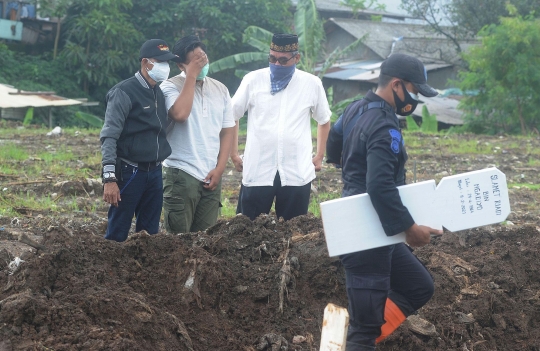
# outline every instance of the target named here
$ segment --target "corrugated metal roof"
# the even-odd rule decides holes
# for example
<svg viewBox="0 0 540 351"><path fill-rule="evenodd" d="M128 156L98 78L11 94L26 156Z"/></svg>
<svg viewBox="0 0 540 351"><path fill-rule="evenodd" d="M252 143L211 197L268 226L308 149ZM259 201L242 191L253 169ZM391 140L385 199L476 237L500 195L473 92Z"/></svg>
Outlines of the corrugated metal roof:
<svg viewBox="0 0 540 351"><path fill-rule="evenodd" d="M372 21L344 18L330 18L326 25L335 25L351 35L355 38L361 38L365 36L363 43L365 45L383 59L389 56L392 51L392 46L395 41L394 52L398 52L416 56L424 62L441 62L443 57L445 62L453 62L460 59L453 43L445 37L430 30L429 26L406 23L393 23ZM460 42L461 49L465 50L479 42L475 40L464 40Z"/></svg>
<svg viewBox="0 0 540 351"><path fill-rule="evenodd" d="M352 7L344 5L342 0L315 0L317 10L322 11L342 12L345 13L352 14ZM412 16L397 13L393 13L385 11L380 11L372 10L366 9L368 10L359 10L358 12L363 14L370 15L380 15L393 17L400 18L414 18ZM299 0L291 0L293 6L297 6Z"/></svg>
<svg viewBox="0 0 540 351"><path fill-rule="evenodd" d="M16 93L19 91L11 86L0 84L0 108L14 108L37 107L62 106L77 105L83 103L77 100L69 99L55 95L25 95L9 94L12 93Z"/></svg>
<svg viewBox="0 0 540 351"><path fill-rule="evenodd" d="M324 75L324 78L336 79L341 80L351 80L351 77L359 75L365 72L366 72L366 70L358 69L341 69L343 70L338 70Z"/></svg>
<svg viewBox="0 0 540 351"><path fill-rule="evenodd" d="M324 78L344 80L365 81L377 81L380 73L380 68L382 61L377 62L372 60L370 61L347 62L346 64L337 64L333 66L330 71L332 73L325 73ZM452 66L451 64L441 63L433 63L424 65L428 72L439 69Z"/></svg>
<svg viewBox="0 0 540 351"><path fill-rule="evenodd" d="M459 101L454 99L443 97L436 96L436 97L429 98L421 97L422 104L419 104L413 114L417 116L421 117L422 113L422 106L426 106L430 114L436 115L437 121L452 125L463 125L463 114L458 108Z"/></svg>

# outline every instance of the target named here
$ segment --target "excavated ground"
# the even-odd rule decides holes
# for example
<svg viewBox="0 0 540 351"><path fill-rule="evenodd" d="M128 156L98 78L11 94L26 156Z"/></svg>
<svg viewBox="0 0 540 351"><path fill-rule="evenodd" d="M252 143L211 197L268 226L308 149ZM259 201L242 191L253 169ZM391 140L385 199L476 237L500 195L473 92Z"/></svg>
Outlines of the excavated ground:
<svg viewBox="0 0 540 351"><path fill-rule="evenodd" d="M23 252L19 267L7 266L13 258L5 249L0 255L0 350L254 350L318 350L323 310L327 303L347 306L343 271L338 259L328 257L320 220L308 215L283 223L270 216L263 216L252 222L243 215L221 221L207 231L177 236L162 234L150 236L145 233L133 234L124 244L102 240L102 223L87 218L23 220L16 224L4 223L1 239L14 241L24 230L43 236L42 249ZM396 350L540 350L540 274L536 266L540 245L539 226L492 226L458 233L448 233L415 253L432 273L436 286L435 296L417 315L435 325L435 332L418 329L407 323L378 348L383 351ZM303 342L295 344L291 341L300 335Z"/></svg>
<svg viewBox="0 0 540 351"><path fill-rule="evenodd" d="M18 217L0 217L0 351L39 350L190 350L195 351L318 350L324 309L328 303L347 306L343 269L338 259L328 257L320 219L307 215L283 223L271 216L263 216L252 222L242 216L219 220L217 225L204 232L174 236L163 233L153 236L141 233L131 235L127 242L119 244L102 239L106 224L106 207L100 199L101 184L84 179L64 179L48 173L39 174L38 183L24 177L24 168L39 165L42 160L32 157L16 165L23 170L17 177L0 174L1 196L5 203L21 195L39 198L58 193L57 206L68 206L63 200L76 195L79 211L56 212L17 207ZM445 175L496 166L507 175L512 211L507 223L455 233L446 233L429 245L414 252L434 276L436 287L435 297L416 315L433 325L435 329L421 328L413 321L407 322L378 347L379 351L402 350L427 351L495 351L540 350L540 275L537 265L540 248L540 209L536 185L540 184L538 151L540 139L478 136L454 136L456 144L475 141L481 150L455 154L440 146L442 137L424 135L418 145L409 143L410 162L408 178L413 180L412 165L416 160L418 180L439 179ZM67 149L81 158L99 153L98 135L77 134L53 139L34 135L15 136L1 141L22 145L31 156L42 150ZM322 193L339 193L341 187L338 170L326 166L314 183L320 197ZM229 166L223 178L223 187L230 203L235 204L240 176ZM64 160L61 166L71 169L90 169L99 175L99 160L94 164ZM15 257L22 259L17 267Z"/></svg>

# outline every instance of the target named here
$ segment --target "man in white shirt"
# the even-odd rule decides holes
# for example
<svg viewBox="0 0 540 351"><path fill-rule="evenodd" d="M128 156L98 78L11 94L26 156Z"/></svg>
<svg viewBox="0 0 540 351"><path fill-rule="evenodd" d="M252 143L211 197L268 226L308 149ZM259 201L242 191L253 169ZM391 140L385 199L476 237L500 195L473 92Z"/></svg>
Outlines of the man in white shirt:
<svg viewBox="0 0 540 351"><path fill-rule="evenodd" d="M227 163L232 143L235 123L232 113L231 100L228 90L222 83L206 76L208 69L208 62L205 45L194 34L180 39L175 45L172 51L179 57L177 65L182 73L162 83L160 87L165 96L169 119L173 120L167 130L167 139L171 145L172 153L163 163L163 187L164 221L166 230L171 233L185 233L205 230L216 222L219 211L221 192L221 178Z"/></svg>
<svg viewBox="0 0 540 351"><path fill-rule="evenodd" d="M298 36L290 34L274 34L270 48L269 67L248 73L244 78L232 100L234 117L237 122L235 138L231 158L237 170L244 172L237 211L253 219L263 213L269 213L275 197L275 210L278 218L282 217L286 220L307 213L312 180L315 178L315 172L321 169L327 139L330 128L330 118L331 114L321 80L317 76L295 69L300 59L298 51ZM238 121L248 110L247 140L243 159L238 156ZM318 122L316 156L311 156L313 151L310 118Z"/></svg>

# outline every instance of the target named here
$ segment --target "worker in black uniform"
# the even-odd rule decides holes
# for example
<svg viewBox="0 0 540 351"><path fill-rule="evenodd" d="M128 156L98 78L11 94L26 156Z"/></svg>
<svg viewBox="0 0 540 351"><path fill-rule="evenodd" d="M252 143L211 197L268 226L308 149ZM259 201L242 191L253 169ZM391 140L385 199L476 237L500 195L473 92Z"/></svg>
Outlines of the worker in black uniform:
<svg viewBox="0 0 540 351"><path fill-rule="evenodd" d="M437 92L427 84L427 75L423 64L416 58L402 54L393 54L382 63L377 92L368 92L365 98L351 103L331 130L327 146L327 162L341 165L344 186L342 197L368 193L386 234L390 236L405 232L408 245L418 247L429 243L431 234L442 234L442 231L416 224L401 200L397 187L405 184L407 153L396 113L403 116L410 115L418 104L418 93L428 97L436 96ZM349 302L350 323L347 338L346 351L375 351L375 345L396 329L405 319L429 301L434 291L433 281L428 271L405 244L402 243L339 256L346 271L346 285Z"/></svg>

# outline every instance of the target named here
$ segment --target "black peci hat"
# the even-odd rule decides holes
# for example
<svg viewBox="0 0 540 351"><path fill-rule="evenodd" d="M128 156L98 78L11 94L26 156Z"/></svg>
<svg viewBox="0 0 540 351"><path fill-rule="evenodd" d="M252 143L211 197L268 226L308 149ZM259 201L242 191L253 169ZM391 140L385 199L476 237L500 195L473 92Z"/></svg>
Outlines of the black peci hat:
<svg viewBox="0 0 540 351"><path fill-rule="evenodd" d="M152 58L156 59L160 61L170 61L168 60L177 61L179 57L175 55L170 52L169 47L165 41L160 39L150 39L143 44L140 51L139 59L146 58Z"/></svg>
<svg viewBox="0 0 540 351"><path fill-rule="evenodd" d="M291 52L298 51L298 36L294 34L277 33L273 35L272 41L270 49L277 52Z"/></svg>
<svg viewBox="0 0 540 351"><path fill-rule="evenodd" d="M408 55L396 53L388 57L382 64L380 73L391 77L400 78L413 84L423 96L432 97L439 95L437 91L427 84L427 72L422 62L416 58Z"/></svg>

